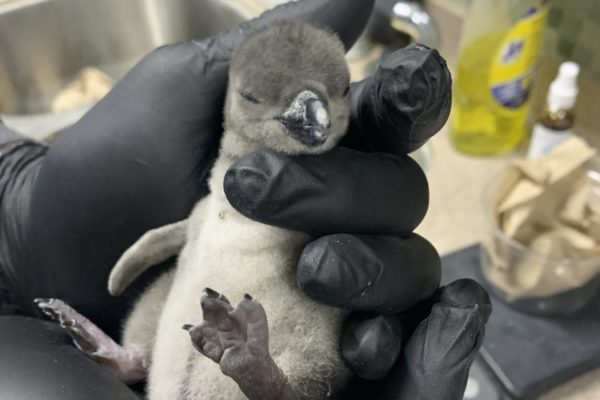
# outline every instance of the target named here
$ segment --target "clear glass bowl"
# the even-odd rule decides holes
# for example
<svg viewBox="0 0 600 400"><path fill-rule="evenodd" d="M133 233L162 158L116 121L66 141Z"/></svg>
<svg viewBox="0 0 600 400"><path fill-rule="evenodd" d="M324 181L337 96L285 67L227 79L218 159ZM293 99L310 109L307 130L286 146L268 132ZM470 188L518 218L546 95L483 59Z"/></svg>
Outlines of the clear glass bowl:
<svg viewBox="0 0 600 400"><path fill-rule="evenodd" d="M487 281L492 292L499 298L514 308L531 314L550 316L569 316L583 309L600 291L600 274L593 272L599 270L600 258L576 259L550 256L533 250L508 236L500 230L493 214L493 206L500 179L493 179L484 190L483 199L488 227L488 235L482 246L481 266L483 275ZM592 201L600 203L600 157L595 157L586 164L587 175L592 182ZM562 289L553 291L553 287Z"/></svg>

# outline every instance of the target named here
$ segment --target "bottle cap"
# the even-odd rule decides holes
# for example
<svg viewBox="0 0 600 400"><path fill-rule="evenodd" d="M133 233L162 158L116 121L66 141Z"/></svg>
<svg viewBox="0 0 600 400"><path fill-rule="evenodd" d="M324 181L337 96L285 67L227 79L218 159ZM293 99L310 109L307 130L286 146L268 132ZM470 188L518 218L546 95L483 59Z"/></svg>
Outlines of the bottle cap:
<svg viewBox="0 0 600 400"><path fill-rule="evenodd" d="M580 66L574 62L563 62L560 67L558 75L551 85L548 94L547 100L550 110L565 110L572 109L575 104L578 91L577 80L580 70Z"/></svg>

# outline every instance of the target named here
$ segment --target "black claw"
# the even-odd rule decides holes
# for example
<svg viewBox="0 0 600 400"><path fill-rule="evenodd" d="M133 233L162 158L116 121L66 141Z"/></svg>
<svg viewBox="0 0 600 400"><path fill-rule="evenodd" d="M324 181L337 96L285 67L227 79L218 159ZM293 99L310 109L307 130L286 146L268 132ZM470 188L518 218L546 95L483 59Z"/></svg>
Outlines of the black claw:
<svg viewBox="0 0 600 400"><path fill-rule="evenodd" d="M204 289L204 293L207 297L214 298L218 298L221 296L220 293L217 292L212 289L207 287L207 288Z"/></svg>
<svg viewBox="0 0 600 400"><path fill-rule="evenodd" d="M183 329L189 332L190 330L191 332L191 328L192 330L194 326L189 324L186 324L182 326L182 330Z"/></svg>
<svg viewBox="0 0 600 400"><path fill-rule="evenodd" d="M249 301L254 301L254 298L250 295L246 293L244 296L245 299Z"/></svg>
<svg viewBox="0 0 600 400"><path fill-rule="evenodd" d="M219 300L220 300L226 303L230 304L230 303L227 297L222 294L220 294Z"/></svg>

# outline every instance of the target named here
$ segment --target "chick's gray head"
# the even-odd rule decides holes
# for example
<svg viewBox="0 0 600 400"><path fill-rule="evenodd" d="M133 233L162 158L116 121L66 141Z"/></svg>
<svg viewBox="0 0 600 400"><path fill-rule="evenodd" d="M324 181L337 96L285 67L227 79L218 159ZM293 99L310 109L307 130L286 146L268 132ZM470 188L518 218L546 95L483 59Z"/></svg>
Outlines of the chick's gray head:
<svg viewBox="0 0 600 400"><path fill-rule="evenodd" d="M249 141L285 154L315 154L324 152L334 147L347 129L350 109L349 92L349 73L343 45L335 35L310 25L285 23L276 25L252 35L233 55L230 68L225 119L225 128Z"/></svg>

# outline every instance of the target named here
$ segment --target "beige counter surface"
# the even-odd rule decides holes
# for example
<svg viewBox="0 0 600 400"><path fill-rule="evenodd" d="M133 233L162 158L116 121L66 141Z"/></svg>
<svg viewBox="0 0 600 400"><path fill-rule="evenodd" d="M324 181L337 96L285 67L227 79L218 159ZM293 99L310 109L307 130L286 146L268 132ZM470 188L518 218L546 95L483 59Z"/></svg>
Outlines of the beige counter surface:
<svg viewBox="0 0 600 400"><path fill-rule="evenodd" d="M463 156L453 150L449 140L448 129L444 128L430 143L433 156L432 164L428 172L430 188L430 207L429 212L417 232L431 241L442 255L478 242L485 237L486 233L482 202L482 189L490 178L494 176L512 156L481 158ZM543 396L540 400L600 400L600 368L576 379L572 380Z"/></svg>

